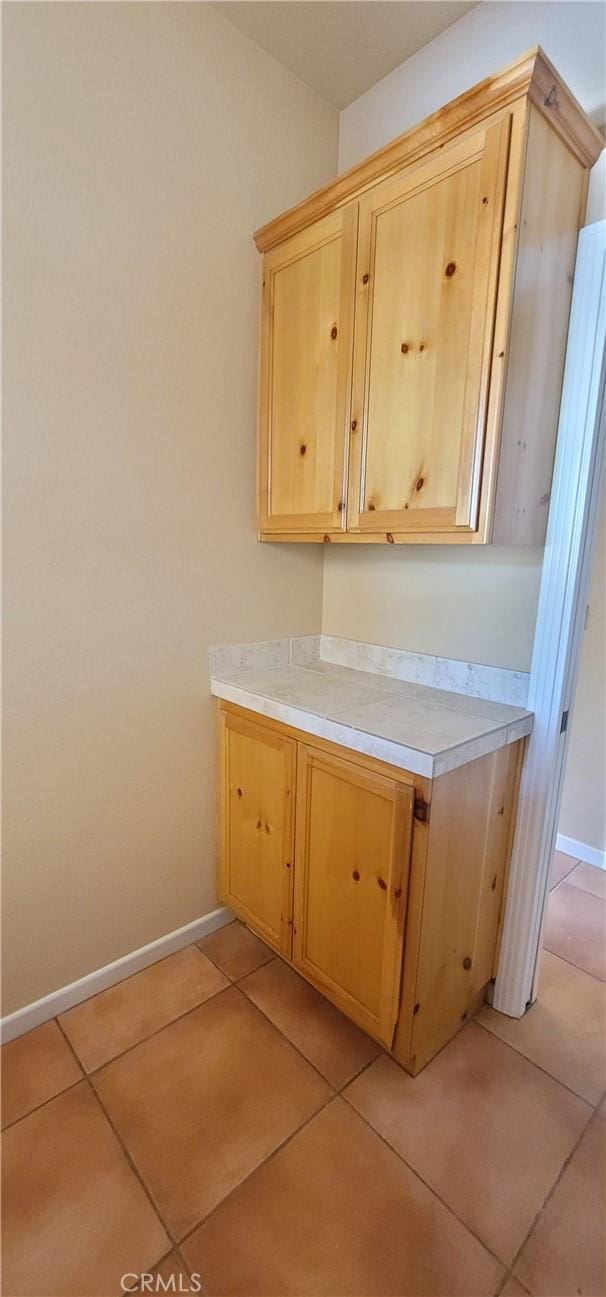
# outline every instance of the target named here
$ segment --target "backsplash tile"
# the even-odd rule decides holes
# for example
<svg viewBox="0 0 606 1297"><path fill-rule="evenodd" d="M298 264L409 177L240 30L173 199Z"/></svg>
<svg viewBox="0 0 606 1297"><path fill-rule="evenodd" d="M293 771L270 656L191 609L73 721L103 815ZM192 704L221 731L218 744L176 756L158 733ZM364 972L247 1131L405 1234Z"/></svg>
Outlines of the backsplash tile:
<svg viewBox="0 0 606 1297"><path fill-rule="evenodd" d="M321 661L350 669L372 673L385 678L422 685L498 703L525 708L527 704L529 673L429 655L325 635L309 635L245 644L218 646L211 650L211 672L216 677L237 671L262 670L290 666L317 668Z"/></svg>
<svg viewBox="0 0 606 1297"><path fill-rule="evenodd" d="M250 643L218 646L211 648L211 672L213 676L220 676L225 673L288 666L290 659L290 638Z"/></svg>

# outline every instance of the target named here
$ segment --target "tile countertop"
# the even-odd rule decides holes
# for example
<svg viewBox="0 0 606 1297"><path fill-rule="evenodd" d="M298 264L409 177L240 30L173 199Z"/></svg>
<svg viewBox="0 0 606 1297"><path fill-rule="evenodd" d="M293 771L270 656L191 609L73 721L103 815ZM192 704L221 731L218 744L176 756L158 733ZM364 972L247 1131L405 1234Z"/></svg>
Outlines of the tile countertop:
<svg viewBox="0 0 606 1297"><path fill-rule="evenodd" d="M244 666L236 659L232 667L215 652L211 691L215 696L304 731L431 779L531 733L533 715L523 708L368 671L351 668L311 656L302 664Z"/></svg>

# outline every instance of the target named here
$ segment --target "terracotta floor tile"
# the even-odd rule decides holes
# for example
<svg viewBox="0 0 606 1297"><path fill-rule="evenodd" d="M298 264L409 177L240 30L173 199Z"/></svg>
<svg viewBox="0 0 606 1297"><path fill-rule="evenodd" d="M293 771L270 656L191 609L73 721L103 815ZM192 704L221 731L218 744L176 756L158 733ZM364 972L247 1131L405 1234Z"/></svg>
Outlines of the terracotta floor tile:
<svg viewBox="0 0 606 1297"><path fill-rule="evenodd" d="M121 1275L149 1270L171 1244L85 1080L7 1130L3 1138L3 1292L14 1297L103 1297L120 1292Z"/></svg>
<svg viewBox="0 0 606 1297"><path fill-rule="evenodd" d="M369 1062L379 1054L380 1046L359 1029L282 960L277 959L255 971L239 986L336 1089L348 1082Z"/></svg>
<svg viewBox="0 0 606 1297"><path fill-rule="evenodd" d="M541 959L539 992L538 999L521 1020L516 1020L485 1006L477 1014L478 1021L593 1105L598 1102L606 1085L606 984L544 950Z"/></svg>
<svg viewBox="0 0 606 1297"><path fill-rule="evenodd" d="M480 1026L472 1022L413 1080L386 1056L379 1059L347 1088L344 1095L501 1259L509 1265L591 1113L586 1104Z"/></svg>
<svg viewBox="0 0 606 1297"><path fill-rule="evenodd" d="M239 980L274 957L274 952L237 920L213 932L198 943L200 950L205 954L233 981Z"/></svg>
<svg viewBox="0 0 606 1297"><path fill-rule="evenodd" d="M327 1085L237 988L232 987L139 1045L95 1074L94 1084L170 1228L179 1239L199 1221L264 1158L326 1102L331 1093Z"/></svg>
<svg viewBox="0 0 606 1297"><path fill-rule="evenodd" d="M55 1021L51 1020L3 1046L1 1050L2 1104L2 1127L7 1126L81 1079L82 1073Z"/></svg>
<svg viewBox="0 0 606 1297"><path fill-rule="evenodd" d="M606 900L606 870L581 862L567 878L569 884L593 895L602 900Z"/></svg>
<svg viewBox="0 0 606 1297"><path fill-rule="evenodd" d="M564 881L549 897L543 942L545 948L595 977L606 980L606 902Z"/></svg>
<svg viewBox="0 0 606 1297"><path fill-rule="evenodd" d="M189 1265L201 1273L206 1297L402 1297L481 1297L496 1292L504 1270L401 1161L338 1097L329 1105L214 1212L211 1218L182 1245Z"/></svg>
<svg viewBox="0 0 606 1297"><path fill-rule="evenodd" d="M606 1156L606 1124L594 1118L545 1208L515 1267L516 1274L536 1297L572 1297L578 1293L598 1297L606 1291L606 1253L604 1245L604 1223L606 1219L605 1172Z"/></svg>
<svg viewBox="0 0 606 1297"><path fill-rule="evenodd" d="M87 1072L91 1072L173 1020L228 986L230 982L193 944L151 966L61 1015L59 1021Z"/></svg>
<svg viewBox="0 0 606 1297"><path fill-rule="evenodd" d="M558 851L554 851L552 858L549 875L549 890L551 890L561 882L577 866L577 859Z"/></svg>

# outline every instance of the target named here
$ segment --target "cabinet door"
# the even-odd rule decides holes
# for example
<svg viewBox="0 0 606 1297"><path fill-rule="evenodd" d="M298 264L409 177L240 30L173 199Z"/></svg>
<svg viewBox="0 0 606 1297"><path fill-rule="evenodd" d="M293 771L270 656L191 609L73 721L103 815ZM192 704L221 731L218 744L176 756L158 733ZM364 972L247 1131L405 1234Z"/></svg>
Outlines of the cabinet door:
<svg viewBox="0 0 606 1297"><path fill-rule="evenodd" d="M294 796L296 761L296 745L294 741L265 727L226 712L220 712L221 777L220 793L221 846L220 871L220 898L269 944L289 958L291 952L292 869L294 840Z"/></svg>
<svg viewBox="0 0 606 1297"><path fill-rule="evenodd" d="M438 153L427 161L377 185L361 200L357 279L349 517L349 529L394 532L447 532L475 530L477 523L511 118L507 118Z"/></svg>
<svg viewBox="0 0 606 1297"><path fill-rule="evenodd" d="M351 386L357 209L357 204L330 214L269 252L264 258L263 279L259 437L259 524L261 533L292 532L310 533L344 529L346 518L345 502Z"/></svg>
<svg viewBox="0 0 606 1297"><path fill-rule="evenodd" d="M334 1003L372 1035L390 1046L398 1013L404 924L413 817L413 789L299 743L297 787L297 818L295 874L294 962Z"/></svg>

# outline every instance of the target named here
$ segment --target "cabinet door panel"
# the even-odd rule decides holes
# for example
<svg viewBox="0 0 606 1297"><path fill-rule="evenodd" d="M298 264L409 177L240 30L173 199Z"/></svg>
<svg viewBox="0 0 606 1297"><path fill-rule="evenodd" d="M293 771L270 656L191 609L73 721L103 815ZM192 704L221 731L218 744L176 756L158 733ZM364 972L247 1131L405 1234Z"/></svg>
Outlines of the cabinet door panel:
<svg viewBox="0 0 606 1297"><path fill-rule="evenodd" d="M296 745L294 740L230 714L221 713L221 788L220 792L221 838L220 877L222 900L277 950L289 957L291 952L292 866L294 842L294 787L296 764Z"/></svg>
<svg viewBox="0 0 606 1297"><path fill-rule="evenodd" d="M398 1010L404 923L413 816L413 789L299 744L298 769L295 883L294 964L361 1027L390 1046Z"/></svg>
<svg viewBox="0 0 606 1297"><path fill-rule="evenodd" d="M421 531L474 530L477 520L510 128L508 117L403 174L379 184L361 201L357 282L353 417L359 426L352 434L349 526L358 530Z"/></svg>
<svg viewBox="0 0 606 1297"><path fill-rule="evenodd" d="M264 264L259 459L259 510L261 531L327 531L345 528L345 502L352 361L357 205L332 213L266 255Z"/></svg>

